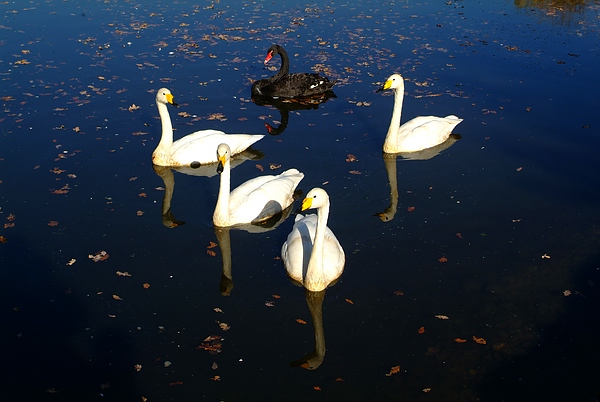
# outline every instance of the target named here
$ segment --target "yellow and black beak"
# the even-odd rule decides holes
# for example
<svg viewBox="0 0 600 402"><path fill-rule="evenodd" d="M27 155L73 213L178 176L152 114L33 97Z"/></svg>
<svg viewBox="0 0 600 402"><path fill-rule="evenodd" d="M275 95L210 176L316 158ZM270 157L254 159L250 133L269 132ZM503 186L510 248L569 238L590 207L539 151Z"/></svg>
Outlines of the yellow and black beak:
<svg viewBox="0 0 600 402"><path fill-rule="evenodd" d="M221 174L222 173L224 169L224 165L226 160L226 158L225 154L218 156L218 163L216 172L219 174Z"/></svg>
<svg viewBox="0 0 600 402"><path fill-rule="evenodd" d="M174 100L173 94L170 93L166 94L166 95L167 102L175 107L178 107L178 105Z"/></svg>
<svg viewBox="0 0 600 402"><path fill-rule="evenodd" d="M379 88L376 92L380 92L384 90L386 90L390 88L392 84L392 80L388 79L384 84L383 86Z"/></svg>
<svg viewBox="0 0 600 402"><path fill-rule="evenodd" d="M300 210L302 211L306 211L306 210L311 208L313 198L306 197L302 202L302 204Z"/></svg>

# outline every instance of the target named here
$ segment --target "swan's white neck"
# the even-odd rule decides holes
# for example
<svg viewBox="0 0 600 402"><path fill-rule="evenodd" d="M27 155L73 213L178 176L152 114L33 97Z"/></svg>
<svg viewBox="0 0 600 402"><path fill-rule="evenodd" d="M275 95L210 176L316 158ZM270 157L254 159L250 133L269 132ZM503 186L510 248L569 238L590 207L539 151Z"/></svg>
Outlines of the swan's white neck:
<svg viewBox="0 0 600 402"><path fill-rule="evenodd" d="M398 134L400 127L404 93L404 83L402 82L399 87L394 90L395 98L393 112L392 117L388 131L384 142L383 149L384 152L395 153L393 145L394 142L398 141Z"/></svg>
<svg viewBox="0 0 600 402"><path fill-rule="evenodd" d="M162 134L161 139L157 147L154 152L154 154L166 155L169 153L173 143L173 130L171 121L167 105L161 102L157 102L157 106L159 113L161 121L162 129Z"/></svg>
<svg viewBox="0 0 600 402"><path fill-rule="evenodd" d="M317 213L317 226L312 251L307 268L306 276L304 281L305 287L309 290L318 291L323 289L323 285L325 281L323 261L324 257L324 247L325 237L330 205L329 200L325 204L318 208Z"/></svg>
<svg viewBox="0 0 600 402"><path fill-rule="evenodd" d="M230 181L230 159L226 158L223 170L220 174L220 184L217 201L213 217L213 221L216 226L228 226L229 216Z"/></svg>

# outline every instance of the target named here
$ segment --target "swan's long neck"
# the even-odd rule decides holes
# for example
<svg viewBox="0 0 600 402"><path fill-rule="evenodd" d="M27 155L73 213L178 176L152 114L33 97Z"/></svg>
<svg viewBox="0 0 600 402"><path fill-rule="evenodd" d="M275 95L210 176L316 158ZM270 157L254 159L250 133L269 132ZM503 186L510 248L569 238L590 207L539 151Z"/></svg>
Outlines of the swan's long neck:
<svg viewBox="0 0 600 402"><path fill-rule="evenodd" d="M404 84L402 83L399 87L394 90L395 97L394 106L392 117L388 131L384 142L383 151L391 153L395 152L391 149L392 142L396 142L400 126L404 93Z"/></svg>
<svg viewBox="0 0 600 402"><path fill-rule="evenodd" d="M325 235L329 212L329 201L326 204L318 208L317 213L317 226L312 251L307 268L305 280L305 287L310 290L323 290L324 275L323 272L324 267L323 263L324 255L324 249Z"/></svg>
<svg viewBox="0 0 600 402"><path fill-rule="evenodd" d="M218 226L226 226L229 219L229 207L230 185L230 171L231 171L229 158L227 158L223 167L223 170L220 174L220 184L217 201L214 213L213 222Z"/></svg>
<svg viewBox="0 0 600 402"><path fill-rule="evenodd" d="M166 104L157 102L157 105L161 121L162 129L162 134L161 139L157 148L167 149L166 150L170 149L173 143L173 130L171 121L168 109Z"/></svg>
<svg viewBox="0 0 600 402"><path fill-rule="evenodd" d="M275 81L288 74L289 72L289 59L287 53L282 47L278 46L277 49L279 55L280 55L282 62L280 69L276 75L272 77L273 81Z"/></svg>

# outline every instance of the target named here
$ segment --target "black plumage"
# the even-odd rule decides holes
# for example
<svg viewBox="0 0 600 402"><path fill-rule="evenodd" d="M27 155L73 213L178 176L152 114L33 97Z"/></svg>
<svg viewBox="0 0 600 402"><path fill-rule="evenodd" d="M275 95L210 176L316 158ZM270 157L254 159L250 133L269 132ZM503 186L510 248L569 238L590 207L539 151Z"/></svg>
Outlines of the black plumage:
<svg viewBox="0 0 600 402"><path fill-rule="evenodd" d="M289 59L285 50L280 45L273 45L268 50L264 63L267 64L272 57L279 54L282 60L281 68L277 74L272 77L254 82L251 89L253 95L289 98L312 96L325 93L331 90L336 81L330 81L327 77L323 77L316 73L289 73Z"/></svg>

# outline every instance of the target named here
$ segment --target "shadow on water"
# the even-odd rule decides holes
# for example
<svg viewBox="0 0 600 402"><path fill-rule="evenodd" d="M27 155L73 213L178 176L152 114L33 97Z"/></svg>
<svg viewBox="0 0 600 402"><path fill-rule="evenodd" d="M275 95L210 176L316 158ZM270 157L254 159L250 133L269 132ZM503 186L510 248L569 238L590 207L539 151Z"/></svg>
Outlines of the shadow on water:
<svg viewBox="0 0 600 402"><path fill-rule="evenodd" d="M98 321L92 318L83 295L78 288L65 288L53 272L52 263L42 255L31 251L35 249L21 237L12 235L2 255L2 280L3 288L0 298L4 307L2 340L5 371L3 376L2 399L13 401L36 401L52 395L61 400L104 400L118 396L118 400L133 400L139 398L134 379L131 337L111 322L112 318L106 317L103 327L98 329Z"/></svg>

